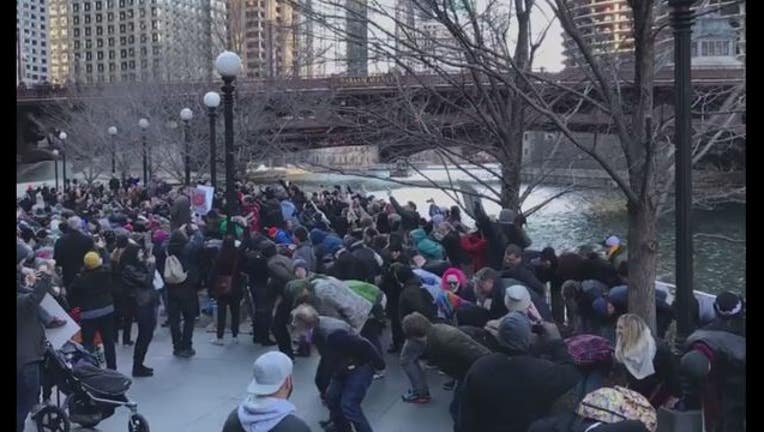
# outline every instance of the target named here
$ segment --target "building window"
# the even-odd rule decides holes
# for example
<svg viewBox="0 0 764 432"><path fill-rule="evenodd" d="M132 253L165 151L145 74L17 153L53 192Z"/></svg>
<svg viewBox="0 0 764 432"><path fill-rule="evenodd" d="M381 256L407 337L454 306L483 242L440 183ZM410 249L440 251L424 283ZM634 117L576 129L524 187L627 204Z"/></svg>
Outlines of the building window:
<svg viewBox="0 0 764 432"><path fill-rule="evenodd" d="M109 60L114 60L115 58L115 52L114 50L110 50L108 56Z"/></svg>
<svg viewBox="0 0 764 432"><path fill-rule="evenodd" d="M108 46L110 47L114 47L115 45L115 39L113 37L109 37L111 38L108 38Z"/></svg>
<svg viewBox="0 0 764 432"><path fill-rule="evenodd" d="M97 66L98 73L99 72L104 72L104 64L100 63Z"/></svg>
<svg viewBox="0 0 764 432"><path fill-rule="evenodd" d="M120 24L120 32L121 34L126 33L126 25L124 24Z"/></svg>
<svg viewBox="0 0 764 432"><path fill-rule="evenodd" d="M74 13L78 13L79 11L79 3L73 3L72 6L72 10Z"/></svg>
<svg viewBox="0 0 764 432"><path fill-rule="evenodd" d="M101 61L102 60L104 59L104 53L102 51L98 51L97 54L97 60Z"/></svg>
<svg viewBox="0 0 764 432"><path fill-rule="evenodd" d="M79 16L74 16L72 20L73 24L75 25L79 25L80 21L79 23Z"/></svg>
<svg viewBox="0 0 764 432"><path fill-rule="evenodd" d="M126 40L128 39L124 36L121 36L120 39L120 43L121 45L125 45L127 44Z"/></svg>
<svg viewBox="0 0 764 432"><path fill-rule="evenodd" d="M134 44L135 40L134 36L132 35L131 34L128 38L128 44Z"/></svg>
<svg viewBox="0 0 764 432"><path fill-rule="evenodd" d="M114 72L116 69L116 64L114 63L110 63L109 66L109 70L110 72Z"/></svg>
<svg viewBox="0 0 764 432"><path fill-rule="evenodd" d="M88 51L85 54L85 60L88 61L92 61L92 52Z"/></svg>
<svg viewBox="0 0 764 432"><path fill-rule="evenodd" d="M90 11L91 7L91 5L89 1L85 1L84 4L84 9L86 12Z"/></svg>
<svg viewBox="0 0 764 432"><path fill-rule="evenodd" d="M86 67L86 72L88 73L92 73L92 64L87 64Z"/></svg>
<svg viewBox="0 0 764 432"><path fill-rule="evenodd" d="M120 68L122 71L126 71L127 69L127 62L121 62Z"/></svg>
<svg viewBox="0 0 764 432"><path fill-rule="evenodd" d="M107 28L107 33L110 35L114 34L115 30L115 27L112 25L108 25Z"/></svg>
<svg viewBox="0 0 764 432"><path fill-rule="evenodd" d="M85 15L84 20L85 24L90 24L91 22L91 16L89 15Z"/></svg>
<svg viewBox="0 0 764 432"><path fill-rule="evenodd" d="M103 27L101 26L97 27L96 28L96 34L97 36L101 36L103 33Z"/></svg>
<svg viewBox="0 0 764 432"><path fill-rule="evenodd" d="M85 36L91 36L91 27L86 27L85 30Z"/></svg>
<svg viewBox="0 0 764 432"><path fill-rule="evenodd" d="M79 37L80 35L80 29L78 28L74 28L74 37Z"/></svg>
<svg viewBox="0 0 764 432"><path fill-rule="evenodd" d="M122 49L120 52L120 58L124 59L125 58L127 57L127 51L126 49Z"/></svg>
<svg viewBox="0 0 764 432"><path fill-rule="evenodd" d="M99 13L100 14L96 14L96 23L101 23L103 19L103 15Z"/></svg>
<svg viewBox="0 0 764 432"><path fill-rule="evenodd" d="M111 22L114 20L114 16L113 12L108 12L107 15L107 19L110 23Z"/></svg>
<svg viewBox="0 0 764 432"><path fill-rule="evenodd" d="M85 48L89 50L90 49L92 48L92 40L88 39L85 42Z"/></svg>
<svg viewBox="0 0 764 432"><path fill-rule="evenodd" d="M120 11L120 20L123 21L126 19L126 12L124 11Z"/></svg>
<svg viewBox="0 0 764 432"><path fill-rule="evenodd" d="M135 61L130 59L129 64L130 69L135 69Z"/></svg>
<svg viewBox="0 0 764 432"><path fill-rule="evenodd" d="M97 39L97 48L103 48L104 45L103 40L104 39Z"/></svg>

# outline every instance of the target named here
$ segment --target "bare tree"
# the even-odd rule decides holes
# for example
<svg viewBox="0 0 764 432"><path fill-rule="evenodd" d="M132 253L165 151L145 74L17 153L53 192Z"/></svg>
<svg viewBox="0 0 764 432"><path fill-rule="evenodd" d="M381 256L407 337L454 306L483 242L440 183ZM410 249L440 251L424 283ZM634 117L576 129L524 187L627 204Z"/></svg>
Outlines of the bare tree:
<svg viewBox="0 0 764 432"><path fill-rule="evenodd" d="M624 51L603 52L593 31L577 26L577 14L567 0L548 0L543 4L558 19L571 43L570 51L577 67L569 76L578 76L580 80L558 80L532 70L533 58L548 27L534 33L531 28L530 13L543 7L533 0L514 0L506 4L490 1L481 6L466 0L447 2L412 0L413 8L446 30L448 38L431 38L425 28L382 3L369 1L369 49L391 60L400 73L398 92L375 110L356 116L374 139L387 138L399 147L436 148L451 163L455 163L454 147L479 148L495 157L500 168L491 172L488 165L479 166L501 178L500 202L505 206L519 209L523 135L532 122L550 127L599 165L622 193L627 203L630 300L629 310L642 316L654 329L655 322L654 293L657 253L657 219L668 203L667 197L673 183L673 154L671 147L673 132L673 115L660 116L654 101L656 73L669 65L672 58L665 5L651 0L629 0L630 46ZM699 162L719 148L745 139L739 120L745 104L742 90L726 87L697 94L694 158ZM616 135L625 165L623 169L595 143L577 133L579 112L602 133ZM341 34L344 29L332 24L332 16L315 16L319 23ZM354 12L337 1L322 0L347 15ZM732 194L725 190L710 198L719 200ZM744 196L744 185L731 193ZM703 3L700 13L716 6Z"/></svg>

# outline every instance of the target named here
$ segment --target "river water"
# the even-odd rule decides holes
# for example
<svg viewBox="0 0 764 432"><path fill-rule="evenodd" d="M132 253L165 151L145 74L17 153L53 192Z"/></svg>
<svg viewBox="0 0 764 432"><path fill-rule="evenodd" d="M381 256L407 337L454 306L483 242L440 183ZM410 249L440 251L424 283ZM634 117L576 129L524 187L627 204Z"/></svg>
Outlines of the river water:
<svg viewBox="0 0 764 432"><path fill-rule="evenodd" d="M600 244L608 235L617 235L625 241L627 231L625 203L619 190L581 190L557 198L529 217L526 229L532 240L534 250L552 245L557 251L574 250L582 244ZM455 203L447 194L428 185L430 180L440 185L447 185L450 181L471 181L465 173L447 173L442 169L424 169L421 173L400 180L413 185L402 185L386 181L387 172L368 172L373 178L332 174L314 174L295 182L308 187L342 185L361 188L377 196L386 196L387 187L400 202L413 201L422 215L427 216L427 200L432 197L439 206L450 206ZM745 294L746 244L698 237L694 243L695 289L715 293L725 290L731 290ZM694 232L721 235L745 241L746 231L745 205L729 205L710 211L694 211L693 216ZM659 222L659 251L658 272L659 280L674 283L674 230L673 215L668 215ZM42 164L28 168L17 179L19 191L23 190L27 182L53 182L52 166ZM536 188L523 205L526 210L535 206L559 191L556 187L545 186ZM500 209L494 202L483 200L487 213L497 215ZM478 178L490 180L492 175L485 171L476 171ZM497 183L491 181L493 187L498 187Z"/></svg>

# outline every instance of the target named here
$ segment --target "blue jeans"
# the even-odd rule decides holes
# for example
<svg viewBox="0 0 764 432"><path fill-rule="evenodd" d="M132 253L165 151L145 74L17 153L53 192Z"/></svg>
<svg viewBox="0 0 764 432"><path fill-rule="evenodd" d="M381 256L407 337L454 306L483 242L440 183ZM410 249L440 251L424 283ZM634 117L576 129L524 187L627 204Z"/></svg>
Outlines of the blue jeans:
<svg viewBox="0 0 764 432"><path fill-rule="evenodd" d="M26 418L32 408L38 401L41 384L40 377L40 362L32 362L23 365L17 373L17 432L23 432Z"/></svg>
<svg viewBox="0 0 764 432"><path fill-rule="evenodd" d="M426 376L419 363L419 359L423 356L426 350L426 344L414 339L407 339L404 343L400 356L401 365L411 384L411 388L419 395L429 395L429 389Z"/></svg>
<svg viewBox="0 0 764 432"><path fill-rule="evenodd" d="M338 432L352 432L351 422L356 432L372 432L372 429L361 408L361 403L373 380L374 369L369 365L363 365L347 375L342 376L334 375L332 378L326 393L326 398L330 413L330 417Z"/></svg>

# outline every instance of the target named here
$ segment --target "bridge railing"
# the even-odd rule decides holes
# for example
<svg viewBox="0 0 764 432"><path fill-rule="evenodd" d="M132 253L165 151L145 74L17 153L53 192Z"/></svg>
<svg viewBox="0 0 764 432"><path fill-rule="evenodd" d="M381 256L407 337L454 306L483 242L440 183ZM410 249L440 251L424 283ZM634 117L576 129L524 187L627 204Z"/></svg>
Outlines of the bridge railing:
<svg viewBox="0 0 764 432"><path fill-rule="evenodd" d="M429 75L410 75L394 73L385 73L358 77L335 75L309 77L289 77L270 79L256 79L244 78L237 81L237 87L244 91L255 91L266 88L292 90L332 90L377 89L382 88L393 89L400 85L406 87L431 86L435 87L450 86L455 82L469 84L473 78L465 73L455 73L448 77L435 74ZM27 87L22 85L17 88L17 99L45 99L63 97L96 95L106 90L130 89L141 84L134 82L78 84L68 86L46 84ZM731 85L745 82L745 70L741 68L693 68L692 77L694 83L705 85ZM581 71L567 69L559 72L534 72L533 75L540 80L566 85L576 85L587 79ZM171 82L151 83L180 93L195 94L216 88L221 84L217 81L198 81L194 82ZM664 68L656 72L655 83L662 86L673 86L673 69ZM633 71L625 70L620 72L622 82L628 83L634 80Z"/></svg>

